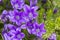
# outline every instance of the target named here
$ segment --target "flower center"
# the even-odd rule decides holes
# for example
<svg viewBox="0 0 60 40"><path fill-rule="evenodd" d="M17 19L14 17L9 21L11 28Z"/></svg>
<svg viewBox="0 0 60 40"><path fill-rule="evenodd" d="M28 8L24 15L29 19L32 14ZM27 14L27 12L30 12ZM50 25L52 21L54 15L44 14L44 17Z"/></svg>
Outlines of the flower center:
<svg viewBox="0 0 60 40"><path fill-rule="evenodd" d="M16 9L19 7L18 4L16 4L14 5Z"/></svg>
<svg viewBox="0 0 60 40"><path fill-rule="evenodd" d="M40 32L40 29L36 29L36 32Z"/></svg>
<svg viewBox="0 0 60 40"><path fill-rule="evenodd" d="M32 13L29 13L29 17L32 18L33 17Z"/></svg>
<svg viewBox="0 0 60 40"><path fill-rule="evenodd" d="M17 38L21 38L21 37L18 33Z"/></svg>
<svg viewBox="0 0 60 40"><path fill-rule="evenodd" d="M16 16L16 19L19 20L21 18L18 16Z"/></svg>

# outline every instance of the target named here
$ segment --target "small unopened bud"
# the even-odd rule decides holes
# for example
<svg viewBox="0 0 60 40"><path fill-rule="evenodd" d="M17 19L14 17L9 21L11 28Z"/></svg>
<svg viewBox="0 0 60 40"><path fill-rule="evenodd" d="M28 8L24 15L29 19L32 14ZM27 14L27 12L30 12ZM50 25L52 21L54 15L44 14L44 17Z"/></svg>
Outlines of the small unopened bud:
<svg viewBox="0 0 60 40"><path fill-rule="evenodd" d="M46 0L45 0L40 1L44 4L48 1Z"/></svg>
<svg viewBox="0 0 60 40"><path fill-rule="evenodd" d="M54 14L58 12L57 11L59 10L55 9L53 11Z"/></svg>

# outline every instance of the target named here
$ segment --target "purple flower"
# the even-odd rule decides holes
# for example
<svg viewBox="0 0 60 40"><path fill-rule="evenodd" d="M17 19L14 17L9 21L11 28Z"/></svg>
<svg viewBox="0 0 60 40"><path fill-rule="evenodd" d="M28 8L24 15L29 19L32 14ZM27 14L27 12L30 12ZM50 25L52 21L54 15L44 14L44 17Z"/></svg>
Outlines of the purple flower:
<svg viewBox="0 0 60 40"><path fill-rule="evenodd" d="M3 10L2 14L1 15L1 20L4 22L6 22L8 17L8 11L7 10Z"/></svg>
<svg viewBox="0 0 60 40"><path fill-rule="evenodd" d="M13 30L10 30L8 33L4 32L3 32L2 36L3 35L4 40L22 40L25 36L25 34L21 32L16 30L17 31Z"/></svg>
<svg viewBox="0 0 60 40"><path fill-rule="evenodd" d="M34 23L37 21L33 20L29 20L29 22L27 22L19 27L22 29L27 29L28 33L31 34L31 31L34 27Z"/></svg>
<svg viewBox="0 0 60 40"><path fill-rule="evenodd" d="M32 34L36 35L38 37L42 37L43 33L44 35L46 31L44 28L44 23L38 24L39 23L35 23L34 26L34 28L32 30Z"/></svg>
<svg viewBox="0 0 60 40"><path fill-rule="evenodd" d="M24 16L24 12L22 11L19 12L18 10L12 10L14 11L9 11L9 19L11 22L15 22L17 25L21 25L20 24L25 22L23 18Z"/></svg>
<svg viewBox="0 0 60 40"><path fill-rule="evenodd" d="M14 9L22 9L24 4L24 0L10 0L11 4Z"/></svg>
<svg viewBox="0 0 60 40"><path fill-rule="evenodd" d="M18 27L19 28L15 28L17 27L11 24L5 24L4 27L4 29L2 33L4 39L7 40L22 40L25 36L25 34L21 32L20 28ZM7 30L8 30L8 31L7 32Z"/></svg>
<svg viewBox="0 0 60 40"><path fill-rule="evenodd" d="M4 28L2 31L2 35L4 40L11 40L12 36L7 33L11 30L16 30L14 29L15 27L15 26L11 24L6 24L5 23Z"/></svg>
<svg viewBox="0 0 60 40"><path fill-rule="evenodd" d="M28 33L31 34L32 34L32 30L34 27L34 25L36 21L34 20L30 20L30 21L26 23Z"/></svg>
<svg viewBox="0 0 60 40"><path fill-rule="evenodd" d="M4 40L11 40L11 37L7 35L9 34L5 33L3 35Z"/></svg>
<svg viewBox="0 0 60 40"><path fill-rule="evenodd" d="M25 34L19 31L10 31L9 34L10 32L12 36L13 33L13 36L12 40L16 40L14 39L18 40L22 40L25 36Z"/></svg>
<svg viewBox="0 0 60 40"><path fill-rule="evenodd" d="M29 5L24 5L24 12L26 13L24 13L26 17L23 18L27 21L31 20L36 19L36 18L38 14L36 11L38 7L37 6L33 7L27 6ZM35 8L36 8L36 9L35 10Z"/></svg>
<svg viewBox="0 0 60 40"><path fill-rule="evenodd" d="M50 40L56 40L56 34L54 33L47 39Z"/></svg>
<svg viewBox="0 0 60 40"><path fill-rule="evenodd" d="M37 5L37 0L29 0L31 8L33 6L35 6Z"/></svg>

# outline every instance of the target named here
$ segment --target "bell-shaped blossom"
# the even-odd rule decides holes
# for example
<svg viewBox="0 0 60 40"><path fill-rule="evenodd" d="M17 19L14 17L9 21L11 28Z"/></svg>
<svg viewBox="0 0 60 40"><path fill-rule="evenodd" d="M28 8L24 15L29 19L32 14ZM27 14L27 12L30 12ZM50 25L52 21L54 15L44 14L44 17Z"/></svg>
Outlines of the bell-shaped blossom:
<svg viewBox="0 0 60 40"><path fill-rule="evenodd" d="M34 29L34 25L36 21L34 20L30 20L30 21L26 23L28 33L31 34L32 34L32 29Z"/></svg>
<svg viewBox="0 0 60 40"><path fill-rule="evenodd" d="M9 19L11 22L15 22L17 25L21 25L20 24L25 22L24 17L23 19L24 15L24 12L22 11L19 12L18 10L12 10L14 11L9 11Z"/></svg>
<svg viewBox="0 0 60 40"><path fill-rule="evenodd" d="M38 13L35 11L39 8L37 7L31 7L25 4L23 10L24 8L24 12L26 13L24 13L26 17L23 18L27 21L32 20L37 18ZM35 8L36 8L36 9L35 10Z"/></svg>
<svg viewBox="0 0 60 40"><path fill-rule="evenodd" d="M8 11L7 10L3 10L2 14L0 16L2 21L5 22L7 21L8 17Z"/></svg>
<svg viewBox="0 0 60 40"><path fill-rule="evenodd" d="M8 33L12 33L11 36L13 33L13 38L11 39L16 40L22 40L25 36L25 34L19 31L12 31Z"/></svg>
<svg viewBox="0 0 60 40"><path fill-rule="evenodd" d="M24 0L10 0L11 4L14 9L22 9L24 4Z"/></svg>
<svg viewBox="0 0 60 40"><path fill-rule="evenodd" d="M44 27L44 23L38 24L39 23L35 23L34 26L34 28L32 30L32 34L36 35L38 37L42 37L43 33L44 35L46 31Z"/></svg>

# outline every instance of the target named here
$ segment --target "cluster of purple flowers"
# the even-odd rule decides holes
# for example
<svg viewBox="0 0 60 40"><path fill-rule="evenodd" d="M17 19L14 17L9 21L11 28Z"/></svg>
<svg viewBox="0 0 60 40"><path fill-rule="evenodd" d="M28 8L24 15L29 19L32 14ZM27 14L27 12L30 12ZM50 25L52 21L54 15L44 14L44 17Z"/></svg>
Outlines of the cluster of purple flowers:
<svg viewBox="0 0 60 40"><path fill-rule="evenodd" d="M25 0L10 0L11 4L13 8L13 10L10 10L6 11L8 10L3 10L1 17L2 22L3 20L4 25L3 32L2 30L2 35L4 39L5 40L22 40L25 36L25 35L22 31L21 33L21 29L26 29L30 35L31 34L32 34L38 37L42 37L42 36L46 31L44 28L44 23L38 24L37 20L36 22L38 14L36 10L38 9L37 2L37 0L29 0L30 4L30 6L26 4L25 5ZM9 21L8 24L5 22ZM21 11L18 11L19 10Z"/></svg>
<svg viewBox="0 0 60 40"><path fill-rule="evenodd" d="M5 24L4 27L5 27L2 32L4 39L5 40L23 40L21 39L25 37L25 35L26 34L22 33L20 28L15 26L11 24Z"/></svg>

